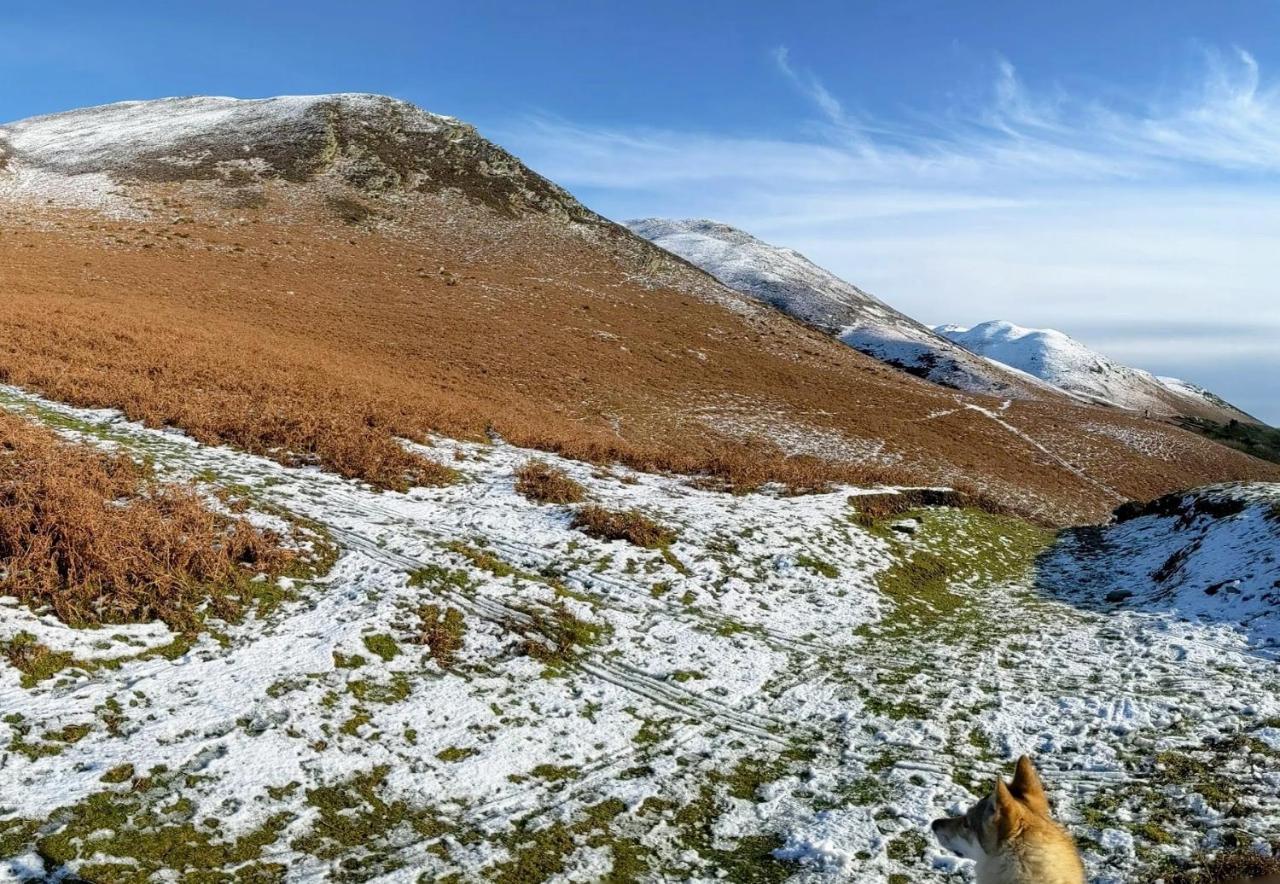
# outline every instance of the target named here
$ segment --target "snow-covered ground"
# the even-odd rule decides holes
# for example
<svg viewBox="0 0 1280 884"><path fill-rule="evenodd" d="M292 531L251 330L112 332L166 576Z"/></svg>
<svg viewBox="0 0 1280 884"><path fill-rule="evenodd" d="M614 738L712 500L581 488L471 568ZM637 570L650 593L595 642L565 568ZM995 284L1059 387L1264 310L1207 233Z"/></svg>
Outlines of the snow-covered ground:
<svg viewBox="0 0 1280 884"><path fill-rule="evenodd" d="M1280 657L1280 494L1273 485L1227 484L1169 496L1121 517L1113 526L1083 529L1069 533L1042 565L1040 582L1065 596L1077 596L1081 602L1118 607L1164 608L1201 623L1231 623L1252 637L1259 652Z"/></svg>
<svg viewBox="0 0 1280 884"><path fill-rule="evenodd" d="M768 493L737 496L697 489L687 481L540 457L566 469L604 507L643 509L679 534L666 551L595 540L570 527L572 508L534 504L514 492L513 471L533 454L507 445L439 442L428 451L464 473L459 485L396 495L131 424L111 412L67 409L7 389L0 400L79 437L148 455L166 472L225 488L318 525L342 551L333 571L266 616L215 628L190 648L159 655L175 637L155 625L76 631L13 603L0 605L0 642L23 632L81 661L36 684L0 663L0 842L8 875L40 877L65 860L91 881L220 869L263 879L431 880L455 871L463 880L852 880L874 882L966 880L971 871L928 838L928 821L973 800L1021 751L1035 754L1061 816L1080 837L1095 882L1144 880L1163 858L1258 840L1280 831L1280 684L1273 653L1280 627L1257 606L1280 575L1275 561L1277 488L1252 487L1250 505L1232 515L1198 513L1179 538L1200 538L1165 597L1143 570L1163 554L1176 514L1137 516L1094 540L1136 557L1123 573L1065 547L1043 559L1061 579L1039 590L1029 569L1050 535L1012 520L941 508L875 523L857 516L860 489L797 497ZM417 642L424 606L460 611L465 644L447 667ZM1213 618L1182 604L1220 574ZM1248 594L1248 623L1239 629L1230 600ZM1136 595L1106 604L1118 580Z"/></svg>

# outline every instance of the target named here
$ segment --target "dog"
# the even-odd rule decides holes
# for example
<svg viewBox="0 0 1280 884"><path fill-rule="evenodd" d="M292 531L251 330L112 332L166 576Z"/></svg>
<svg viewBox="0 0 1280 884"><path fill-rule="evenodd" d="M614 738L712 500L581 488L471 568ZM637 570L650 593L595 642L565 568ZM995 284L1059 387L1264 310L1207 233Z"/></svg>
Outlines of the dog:
<svg viewBox="0 0 1280 884"><path fill-rule="evenodd" d="M1084 884L1086 879L1080 855L1071 835L1051 818L1049 803L1042 783L1030 759L1024 755L1018 759L1012 781L1008 786L998 777L991 793L979 801L962 816L935 820L930 828L944 847L962 857L976 861L976 884Z"/></svg>

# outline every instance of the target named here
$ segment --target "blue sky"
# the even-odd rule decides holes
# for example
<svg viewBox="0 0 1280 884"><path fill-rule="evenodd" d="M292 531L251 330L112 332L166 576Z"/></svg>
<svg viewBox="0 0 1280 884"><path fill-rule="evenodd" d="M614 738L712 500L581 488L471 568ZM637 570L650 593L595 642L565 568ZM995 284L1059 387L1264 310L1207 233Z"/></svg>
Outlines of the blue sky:
<svg viewBox="0 0 1280 884"><path fill-rule="evenodd" d="M736 224L770 241L791 246L924 321L973 323L992 318L1061 328L1114 357L1208 385L1265 419L1280 421L1280 2L829 2L520 2L10 3L0 14L0 120L123 99L188 94L251 96L338 91L385 92L469 121L608 216L708 216Z"/></svg>

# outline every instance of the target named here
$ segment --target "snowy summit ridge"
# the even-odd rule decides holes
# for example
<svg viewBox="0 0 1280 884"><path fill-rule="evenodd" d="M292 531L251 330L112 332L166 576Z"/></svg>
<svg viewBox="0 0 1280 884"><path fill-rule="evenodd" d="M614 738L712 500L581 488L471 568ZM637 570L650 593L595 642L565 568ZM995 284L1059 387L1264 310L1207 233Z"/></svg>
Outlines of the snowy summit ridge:
<svg viewBox="0 0 1280 884"><path fill-rule="evenodd" d="M934 331L978 354L1028 373L1058 387L1099 403L1162 416L1179 415L1207 417L1221 421L1231 419L1254 421L1251 417L1203 388L1172 378L1159 378L1148 372L1128 366L1106 357L1060 331L1049 329L1026 328L1007 321L988 321L971 328L954 325L935 326Z"/></svg>
<svg viewBox="0 0 1280 884"><path fill-rule="evenodd" d="M704 219L678 220L651 218L626 222L630 230L696 265L730 287L764 302L874 358L941 385L974 392L1023 398L1048 391L1038 382L981 359L870 294L827 271L792 249L771 245L729 225Z"/></svg>
<svg viewBox="0 0 1280 884"><path fill-rule="evenodd" d="M528 169L508 152L480 136L473 127L450 117L430 113L402 100L375 94L344 93L255 99L189 97L123 102L36 117L0 126L0 196L51 200L56 204L100 206L120 187L203 180L235 187L272 181L302 184L320 179L370 192L456 190L507 215L538 211L582 222L596 219L565 191Z"/></svg>

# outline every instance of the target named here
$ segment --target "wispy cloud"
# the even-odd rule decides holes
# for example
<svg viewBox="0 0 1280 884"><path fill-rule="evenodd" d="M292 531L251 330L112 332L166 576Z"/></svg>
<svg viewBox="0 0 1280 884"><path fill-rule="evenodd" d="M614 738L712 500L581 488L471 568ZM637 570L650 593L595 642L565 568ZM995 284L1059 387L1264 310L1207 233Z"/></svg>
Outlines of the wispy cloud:
<svg viewBox="0 0 1280 884"><path fill-rule="evenodd" d="M771 54L778 69L803 95L810 99L830 122L844 126L847 122L841 102L832 95L815 75L808 71L800 72L793 67L790 61L789 50L785 45L774 48Z"/></svg>
<svg viewBox="0 0 1280 884"><path fill-rule="evenodd" d="M852 109L783 46L768 56L778 76L795 90L803 124L778 137L744 127L737 132L594 126L548 117L530 118L497 134L540 171L569 186L606 214L621 218L648 215L714 217L743 227L762 237L794 248L925 320L972 323L996 317L1072 330L1128 322L1123 334L1107 339L1121 357L1147 358L1152 367L1194 379L1209 357L1226 366L1238 349L1241 401L1280 422L1280 394L1244 365L1280 337L1280 298L1274 297L1280 257L1280 88L1244 49L1204 51L1184 89L1158 94L1081 95L1059 88L1031 89L1008 59L994 60L980 100L956 104L944 113L903 113L891 121L874 119ZM1196 334L1198 322L1237 316L1263 331L1253 336ZM1141 327L1150 318L1180 325L1182 332Z"/></svg>
<svg viewBox="0 0 1280 884"><path fill-rule="evenodd" d="M989 128L1006 136L1006 142L990 144L998 150L1013 147L1025 152L1064 149L1122 163L1116 166L1127 174L1146 173L1164 174L1175 168L1188 166L1203 169L1274 172L1280 170L1280 87L1262 84L1258 62L1249 52L1236 48L1230 52L1206 51L1201 80L1169 101L1136 101L1136 109L1122 110L1060 92L1051 97L1032 95L1019 80L1013 65L1002 59L995 85L995 100L985 120ZM971 147L978 146L972 136L964 141Z"/></svg>
<svg viewBox="0 0 1280 884"><path fill-rule="evenodd" d="M774 66L819 115L805 139L786 139L650 128L597 128L550 118L529 119L520 128L518 141L551 173L570 183L638 188L701 179L770 182L776 186L807 182L840 183L876 182L880 186L953 188L1113 181L1117 182L1196 177L1207 172L1280 173L1280 88L1263 83L1256 60L1244 50L1206 54L1202 80L1170 101L1136 102L1124 109L1058 91L1043 95L1030 92L1008 60L998 60L986 105L972 108L958 107L943 119L911 129L898 122L871 120L852 114L813 72L796 65L785 46L772 51Z"/></svg>

